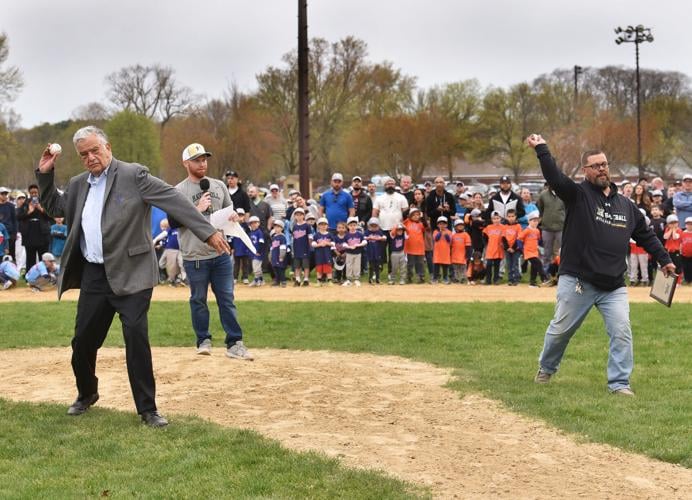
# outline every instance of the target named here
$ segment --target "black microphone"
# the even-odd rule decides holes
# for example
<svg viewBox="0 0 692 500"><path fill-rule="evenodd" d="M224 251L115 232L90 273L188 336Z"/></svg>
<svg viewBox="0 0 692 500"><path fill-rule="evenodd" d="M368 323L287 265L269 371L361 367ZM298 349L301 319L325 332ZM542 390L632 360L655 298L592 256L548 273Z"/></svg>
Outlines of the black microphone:
<svg viewBox="0 0 692 500"><path fill-rule="evenodd" d="M209 192L210 186L210 181L206 178L202 178L199 183L199 186L203 193L205 193ZM212 213L212 209L211 204L208 209L204 213L210 214Z"/></svg>

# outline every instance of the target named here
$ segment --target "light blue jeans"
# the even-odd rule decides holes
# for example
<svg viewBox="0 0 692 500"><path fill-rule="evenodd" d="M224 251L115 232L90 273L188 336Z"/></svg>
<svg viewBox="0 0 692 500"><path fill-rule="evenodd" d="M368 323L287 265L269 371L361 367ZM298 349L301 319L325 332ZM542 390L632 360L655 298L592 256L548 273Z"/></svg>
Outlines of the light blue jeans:
<svg viewBox="0 0 692 500"><path fill-rule="evenodd" d="M607 333L610 339L607 370L608 388L612 391L629 387L629 382L633 367L633 347L631 327L629 317L629 305L626 287L621 287L612 291L602 290L571 275L562 275L559 279L557 290L557 300L554 317L549 324L545 336L543 349L539 357L539 364L541 371L552 374L557 371L566 348L571 338L580 326L590 310L594 306L598 309L604 320Z"/></svg>

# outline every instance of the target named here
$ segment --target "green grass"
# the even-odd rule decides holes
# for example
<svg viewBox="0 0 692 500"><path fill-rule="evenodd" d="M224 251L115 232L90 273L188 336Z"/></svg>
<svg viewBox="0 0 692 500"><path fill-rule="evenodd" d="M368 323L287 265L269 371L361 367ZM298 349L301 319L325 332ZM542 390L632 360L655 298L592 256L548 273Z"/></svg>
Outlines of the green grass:
<svg viewBox="0 0 692 500"><path fill-rule="evenodd" d="M316 453L294 453L254 432L229 429L191 417L175 417L175 424L163 430L152 430L138 424L135 415L95 408L79 418L66 416L62 407L0 401L0 414L4 417L0 429L0 498L77 498L106 496L120 498L142 497L151 498L353 498L413 498L425 495L425 491L373 472L345 468L335 459L328 459Z"/></svg>
<svg viewBox="0 0 692 500"><path fill-rule="evenodd" d="M244 301L239 303L239 316L250 348L265 347L392 354L453 368L458 379L449 385L460 394L478 391L502 401L510 409L540 418L585 440L606 443L692 468L692 433L690 423L692 412L692 363L691 306L680 304L668 309L656 304L632 304L631 318L635 339L635 371L631 382L638 396L632 399L612 396L607 393L605 371L608 343L601 318L594 309L568 347L561 370L548 386L537 386L532 381L546 325L552 316L553 304L505 303L477 303L439 304L262 302ZM0 304L0 309L5 335L0 336L0 348L69 345L74 321L75 302L40 304ZM153 345L192 347L194 342L187 303L152 303L150 318L150 337ZM106 345L122 346L119 323L115 323ZM212 327L217 345L222 343L217 313L212 311ZM126 421L130 416L108 416ZM102 417L107 413L95 413L89 418ZM115 424L110 433L121 432ZM57 429L66 424L59 418Z"/></svg>

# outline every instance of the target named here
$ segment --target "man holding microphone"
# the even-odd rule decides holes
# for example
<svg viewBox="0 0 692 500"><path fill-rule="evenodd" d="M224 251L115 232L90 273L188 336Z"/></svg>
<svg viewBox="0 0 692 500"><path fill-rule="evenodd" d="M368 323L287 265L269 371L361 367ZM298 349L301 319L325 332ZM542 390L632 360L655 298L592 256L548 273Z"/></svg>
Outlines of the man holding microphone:
<svg viewBox="0 0 692 500"><path fill-rule="evenodd" d="M209 310L207 302L209 284L216 298L222 326L225 332L226 355L233 359L252 360L253 357L243 344L243 333L237 319L237 313L234 301L232 260L228 253L219 254L196 236L190 229L183 226L179 232L179 243L190 288L190 302L192 323L197 339L197 355L211 355L212 343L212 336L209 330ZM182 153L183 164L189 176L181 182L176 187L197 209L208 220L212 213L227 207L233 207L229 192L225 184L219 180L206 177L208 168L207 159L213 155L200 144L194 143L187 146ZM240 217L233 211L228 219L237 222Z"/></svg>

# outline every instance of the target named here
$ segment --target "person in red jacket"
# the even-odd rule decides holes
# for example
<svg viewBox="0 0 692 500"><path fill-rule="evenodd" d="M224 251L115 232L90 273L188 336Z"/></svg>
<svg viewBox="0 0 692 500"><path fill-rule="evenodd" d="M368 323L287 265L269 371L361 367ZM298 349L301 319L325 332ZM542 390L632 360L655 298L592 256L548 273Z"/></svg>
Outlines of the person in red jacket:
<svg viewBox="0 0 692 500"><path fill-rule="evenodd" d="M666 228L663 237L665 241L664 245L675 265L675 272L680 276L682 272L682 262L680 253L681 247L681 237L683 233L679 226L678 215L672 214L666 218ZM678 277L678 284L681 280L681 276Z"/></svg>
<svg viewBox="0 0 692 500"><path fill-rule="evenodd" d="M684 280L687 285L692 285L692 216L686 218L685 223L686 228L681 237L681 256Z"/></svg>

